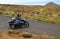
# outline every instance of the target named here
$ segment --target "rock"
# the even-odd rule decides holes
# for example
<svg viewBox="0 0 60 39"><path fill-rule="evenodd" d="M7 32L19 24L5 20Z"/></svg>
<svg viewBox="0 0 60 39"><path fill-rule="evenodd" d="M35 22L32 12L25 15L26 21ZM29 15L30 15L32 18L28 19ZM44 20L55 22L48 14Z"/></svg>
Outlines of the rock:
<svg viewBox="0 0 60 39"><path fill-rule="evenodd" d="M19 34L21 32L19 30L15 30L14 33L15 34Z"/></svg>
<svg viewBox="0 0 60 39"><path fill-rule="evenodd" d="M8 34L13 34L14 30L10 30L9 29Z"/></svg>
<svg viewBox="0 0 60 39"><path fill-rule="evenodd" d="M27 38L31 38L32 36L32 34L27 32L23 32L25 33L22 33L22 37Z"/></svg>

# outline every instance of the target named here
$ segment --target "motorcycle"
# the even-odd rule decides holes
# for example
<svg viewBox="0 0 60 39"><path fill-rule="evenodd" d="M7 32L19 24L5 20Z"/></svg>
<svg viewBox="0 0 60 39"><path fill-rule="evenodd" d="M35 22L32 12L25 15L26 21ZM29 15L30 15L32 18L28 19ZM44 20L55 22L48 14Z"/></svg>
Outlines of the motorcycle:
<svg viewBox="0 0 60 39"><path fill-rule="evenodd" d="M15 23L19 20L13 18L13 19L8 22L9 23L9 27L13 29L19 28L22 27L27 27L25 28L29 27L29 22L28 22L24 19L22 19L20 23Z"/></svg>

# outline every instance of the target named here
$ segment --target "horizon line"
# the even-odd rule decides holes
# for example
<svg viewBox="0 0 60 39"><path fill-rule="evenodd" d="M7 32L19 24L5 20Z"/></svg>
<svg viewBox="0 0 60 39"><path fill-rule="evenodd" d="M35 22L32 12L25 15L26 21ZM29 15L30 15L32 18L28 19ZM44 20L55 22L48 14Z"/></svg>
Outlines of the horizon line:
<svg viewBox="0 0 60 39"><path fill-rule="evenodd" d="M43 4L19 4L7 3L0 3L0 4L11 5L39 5L43 6L49 3L50 2ZM58 5L60 5L60 4L58 4L54 2L52 2Z"/></svg>

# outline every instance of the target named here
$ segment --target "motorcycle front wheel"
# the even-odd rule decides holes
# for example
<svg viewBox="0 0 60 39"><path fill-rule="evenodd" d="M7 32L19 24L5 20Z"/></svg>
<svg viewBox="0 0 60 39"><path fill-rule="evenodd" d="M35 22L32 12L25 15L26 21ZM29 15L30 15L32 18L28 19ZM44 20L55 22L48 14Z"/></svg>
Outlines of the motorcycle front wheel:
<svg viewBox="0 0 60 39"><path fill-rule="evenodd" d="M24 27L29 27L29 23L27 22L25 22L24 25Z"/></svg>

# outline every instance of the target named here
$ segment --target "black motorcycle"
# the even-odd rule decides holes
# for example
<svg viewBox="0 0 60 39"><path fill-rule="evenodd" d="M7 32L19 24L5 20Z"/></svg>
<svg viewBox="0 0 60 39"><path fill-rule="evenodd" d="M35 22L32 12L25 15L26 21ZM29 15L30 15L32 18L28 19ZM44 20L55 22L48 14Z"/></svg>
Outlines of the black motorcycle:
<svg viewBox="0 0 60 39"><path fill-rule="evenodd" d="M13 29L24 27L24 28L27 27L25 28L29 27L29 24L26 20L22 19L20 23L16 23L17 19L13 19L8 22L9 23L9 27Z"/></svg>

